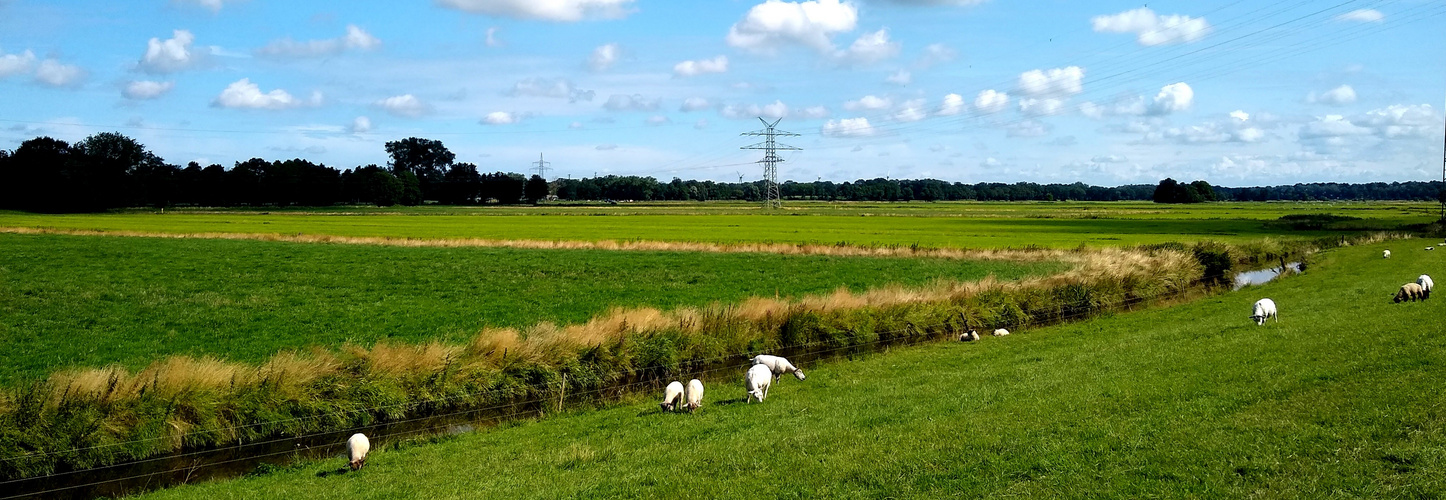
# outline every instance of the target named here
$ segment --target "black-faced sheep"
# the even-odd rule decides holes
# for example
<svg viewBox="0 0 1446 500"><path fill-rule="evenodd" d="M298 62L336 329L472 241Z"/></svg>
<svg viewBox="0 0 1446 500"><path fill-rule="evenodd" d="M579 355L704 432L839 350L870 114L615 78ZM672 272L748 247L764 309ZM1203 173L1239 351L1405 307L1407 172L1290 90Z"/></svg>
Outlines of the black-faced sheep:
<svg viewBox="0 0 1446 500"><path fill-rule="evenodd" d="M784 373L793 373L798 380L803 380L806 378L803 372L790 363L786 358L770 355L758 355L750 360L753 365L760 365L767 366L773 375L776 382Z"/></svg>
<svg viewBox="0 0 1446 500"><path fill-rule="evenodd" d="M1383 254L1383 258L1389 259L1391 257L1391 253L1390 250L1384 250Z"/></svg>
<svg viewBox="0 0 1446 500"><path fill-rule="evenodd" d="M685 397L685 389L682 383L674 381L666 386L664 400L659 404L663 411L674 411L681 408L683 402Z"/></svg>
<svg viewBox="0 0 1446 500"><path fill-rule="evenodd" d="M1263 298L1254 303L1252 310L1252 315L1249 317L1256 322L1258 326L1263 325L1268 318L1273 318L1278 321L1277 307L1273 300L1268 298Z"/></svg>
<svg viewBox="0 0 1446 500"><path fill-rule="evenodd" d="M1423 292L1422 286L1416 283L1408 283L1401 286L1393 298L1393 303L1398 303L1408 301L1415 301L1421 299Z"/></svg>
<svg viewBox="0 0 1446 500"><path fill-rule="evenodd" d="M356 433L349 438L346 443L349 459L349 468L354 471L359 470L364 467L367 455L370 448L370 444L368 439L363 433Z"/></svg>
<svg viewBox="0 0 1446 500"><path fill-rule="evenodd" d="M765 399L773 379L773 373L766 365L756 364L750 367L745 376L745 388L747 392L746 396L745 403L750 403L755 397L760 403Z"/></svg>
<svg viewBox="0 0 1446 500"><path fill-rule="evenodd" d="M980 336L977 331L971 329L971 330L965 332L960 335L959 340L963 342L970 342L979 340Z"/></svg>
<svg viewBox="0 0 1446 500"><path fill-rule="evenodd" d="M686 407L690 412L695 411L700 408L704 392L704 387L702 382L697 379L693 379L686 385Z"/></svg>

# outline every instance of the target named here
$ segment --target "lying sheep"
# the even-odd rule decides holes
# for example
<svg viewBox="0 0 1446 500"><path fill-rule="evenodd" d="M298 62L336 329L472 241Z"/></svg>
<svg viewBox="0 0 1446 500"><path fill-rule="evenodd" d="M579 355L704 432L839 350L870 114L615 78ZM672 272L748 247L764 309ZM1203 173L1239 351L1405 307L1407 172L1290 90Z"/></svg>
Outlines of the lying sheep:
<svg viewBox="0 0 1446 500"><path fill-rule="evenodd" d="M745 404L750 402L754 397L761 403L767 395L773 379L773 373L766 365L756 364L750 367L746 374L745 383L746 395Z"/></svg>
<svg viewBox="0 0 1446 500"><path fill-rule="evenodd" d="M1393 298L1393 303L1398 303L1406 301L1415 301L1421 299L1424 292L1421 285L1414 283L1408 283L1401 286Z"/></svg>
<svg viewBox="0 0 1446 500"><path fill-rule="evenodd" d="M790 363L786 358L770 355L758 355L750 360L753 365L760 365L767 366L773 375L776 382L784 373L793 373L798 380L803 380L806 378L803 372Z"/></svg>
<svg viewBox="0 0 1446 500"><path fill-rule="evenodd" d="M1389 259L1391 257L1391 253L1390 250L1384 250L1383 254L1383 258Z"/></svg>
<svg viewBox="0 0 1446 500"><path fill-rule="evenodd" d="M664 400L659 404L663 411L674 411L680 408L685 396L685 390L683 385L679 381L674 381L666 386Z"/></svg>
<svg viewBox="0 0 1446 500"><path fill-rule="evenodd" d="M349 463L350 469L354 471L359 470L365 465L366 458L370 448L369 440L363 433L356 433L347 440L346 445L350 462Z"/></svg>
<svg viewBox="0 0 1446 500"><path fill-rule="evenodd" d="M960 335L959 340L963 342L970 342L979 340L980 336L977 331L971 329L971 330L965 332Z"/></svg>
<svg viewBox="0 0 1446 500"><path fill-rule="evenodd" d="M1263 325L1267 318L1273 318L1278 321L1277 307L1273 300L1268 298L1262 298L1253 304L1251 319L1255 320L1258 326Z"/></svg>
<svg viewBox="0 0 1446 500"><path fill-rule="evenodd" d="M1002 328L993 331L992 334L994 336L1006 336L1010 334L1009 330Z"/></svg>
<svg viewBox="0 0 1446 500"><path fill-rule="evenodd" d="M697 379L693 379L686 385L686 407L691 413L701 407L701 402L703 397L704 389L703 383Z"/></svg>
<svg viewBox="0 0 1446 500"><path fill-rule="evenodd" d="M1427 251L1433 251L1435 247L1433 246L1429 246L1424 248Z"/></svg>
<svg viewBox="0 0 1446 500"><path fill-rule="evenodd" d="M1430 276L1424 274L1419 276L1416 282L1422 289L1422 299L1428 299L1434 287L1434 283Z"/></svg>

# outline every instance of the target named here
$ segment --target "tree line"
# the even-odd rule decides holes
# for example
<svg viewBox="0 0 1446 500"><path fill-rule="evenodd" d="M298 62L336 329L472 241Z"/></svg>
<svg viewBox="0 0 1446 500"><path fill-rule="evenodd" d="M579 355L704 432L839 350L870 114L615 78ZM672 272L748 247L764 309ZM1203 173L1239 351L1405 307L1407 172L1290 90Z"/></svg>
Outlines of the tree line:
<svg viewBox="0 0 1446 500"><path fill-rule="evenodd" d="M29 139L14 150L0 150L0 208L50 212L89 211L138 206L322 206L339 204L414 205L430 202L455 205L536 203L543 200L661 201L761 200L765 185L760 181L735 183L678 179L662 182L652 177L614 175L547 181L539 176L500 171L483 174L476 164L461 162L440 141L413 137L385 143L388 164L340 169L302 159L279 160L247 159L227 168L215 163L204 167L194 161L183 167L166 162L137 141L116 132L96 133L74 144L48 137ZM1446 190L1439 181L1349 184L1321 183L1239 188L1212 186L1204 181L1182 183L1168 178L1155 185L1141 184L1106 187L1083 184L966 183L927 179L872 179L845 181L782 182L779 194L788 200L867 201L1115 201L1126 200L1186 203L1222 200L1446 200Z"/></svg>

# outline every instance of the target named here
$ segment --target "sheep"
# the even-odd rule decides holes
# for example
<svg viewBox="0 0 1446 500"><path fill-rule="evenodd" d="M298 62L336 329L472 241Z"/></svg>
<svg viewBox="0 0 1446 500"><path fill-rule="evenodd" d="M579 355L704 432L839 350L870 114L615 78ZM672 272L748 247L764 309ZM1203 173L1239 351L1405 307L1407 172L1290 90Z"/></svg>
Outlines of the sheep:
<svg viewBox="0 0 1446 500"><path fill-rule="evenodd" d="M1392 256L1390 250L1384 250L1383 254L1383 258L1388 259Z"/></svg>
<svg viewBox="0 0 1446 500"><path fill-rule="evenodd" d="M686 406L690 413L700 408L704 392L704 387L702 382L697 379L693 379L686 385Z"/></svg>
<svg viewBox="0 0 1446 500"><path fill-rule="evenodd" d="M1262 298L1253 304L1251 319L1255 320L1258 326L1263 325L1268 318L1273 318L1278 321L1277 307L1271 298Z"/></svg>
<svg viewBox="0 0 1446 500"><path fill-rule="evenodd" d="M1421 298L1423 291L1422 286L1416 283L1408 283L1403 285L1402 285L1393 298L1393 303L1398 303L1406 301L1415 301Z"/></svg>
<svg viewBox="0 0 1446 500"><path fill-rule="evenodd" d="M750 360L751 364L767 366L773 375L776 382L785 373L793 373L798 380L805 380L805 376L803 372L790 363L787 359L782 357L769 355L758 355Z"/></svg>
<svg viewBox="0 0 1446 500"><path fill-rule="evenodd" d="M752 398L757 398L760 403L764 400L771 385L773 373L766 365L759 364L755 364L747 371L745 381L745 388L747 392L745 399L745 404L751 402Z"/></svg>
<svg viewBox="0 0 1446 500"><path fill-rule="evenodd" d="M1424 248L1427 251L1432 251L1436 248L1433 246L1429 246Z"/></svg>
<svg viewBox="0 0 1446 500"><path fill-rule="evenodd" d="M980 337L977 331L971 329L967 332L960 334L959 340L963 342L970 342L979 340Z"/></svg>
<svg viewBox="0 0 1446 500"><path fill-rule="evenodd" d="M679 381L674 381L666 386L664 399L660 404L662 411L676 411L680 406L684 399L685 391L684 387Z"/></svg>
<svg viewBox="0 0 1446 500"><path fill-rule="evenodd" d="M1006 336L1010 334L1009 330L1002 328L1000 328L993 331L992 334L994 336Z"/></svg>
<svg viewBox="0 0 1446 500"><path fill-rule="evenodd" d="M368 439L363 433L356 433L347 440L346 445L350 461L349 466L351 470L356 471L363 468L370 448L370 444Z"/></svg>
<svg viewBox="0 0 1446 500"><path fill-rule="evenodd" d="M1420 285L1422 289L1422 299L1428 299L1434 287L1434 283L1430 276L1422 274L1418 278L1416 283Z"/></svg>

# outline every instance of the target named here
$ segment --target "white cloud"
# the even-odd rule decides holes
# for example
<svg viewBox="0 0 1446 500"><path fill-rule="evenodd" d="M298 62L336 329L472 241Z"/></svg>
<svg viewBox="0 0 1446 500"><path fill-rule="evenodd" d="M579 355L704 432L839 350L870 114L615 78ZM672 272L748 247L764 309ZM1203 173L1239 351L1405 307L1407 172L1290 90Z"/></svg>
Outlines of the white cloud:
<svg viewBox="0 0 1446 500"><path fill-rule="evenodd" d="M76 87L86 78L87 74L80 66L64 64L54 59L45 59L37 66L34 76L35 81L44 85L55 87Z"/></svg>
<svg viewBox="0 0 1446 500"><path fill-rule="evenodd" d="M1123 156L1115 155L1099 155L1092 158L1090 162L1099 163L1123 163L1128 162L1128 158Z"/></svg>
<svg viewBox="0 0 1446 500"><path fill-rule="evenodd" d="M936 43L926 46L920 58L915 62L915 66L919 69L927 69L936 65L952 61L957 58L957 52L953 49L941 43Z"/></svg>
<svg viewBox="0 0 1446 500"><path fill-rule="evenodd" d="M685 112L691 112L706 109L712 107L712 105L707 99L699 97L691 97L684 100L678 111Z"/></svg>
<svg viewBox="0 0 1446 500"><path fill-rule="evenodd" d="M266 46L256 50L256 54L266 57L283 58L308 58L329 56L338 54L347 50L369 51L380 47L381 41L364 30L354 25L348 25L345 34L336 38L304 41L299 42L287 37L273 41Z"/></svg>
<svg viewBox="0 0 1446 500"><path fill-rule="evenodd" d="M694 129L701 130L708 128L710 124L707 119L699 119L693 126Z"/></svg>
<svg viewBox="0 0 1446 500"><path fill-rule="evenodd" d="M360 134L369 132L373 129L373 125L370 119L365 116L358 116L353 119L352 124L348 127L348 131L353 134Z"/></svg>
<svg viewBox="0 0 1446 500"><path fill-rule="evenodd" d="M1242 110L1235 110L1228 114L1231 118L1240 122L1245 122L1251 119L1250 114Z"/></svg>
<svg viewBox="0 0 1446 500"><path fill-rule="evenodd" d="M661 115L653 115L646 119L645 123L649 125L662 125L667 124L672 122L668 117Z"/></svg>
<svg viewBox="0 0 1446 500"><path fill-rule="evenodd" d="M984 3L990 0L889 0L893 3L908 5L927 6L972 6Z"/></svg>
<svg viewBox="0 0 1446 500"><path fill-rule="evenodd" d="M36 58L34 54L31 50L27 50L18 54L0 54L0 79L30 72Z"/></svg>
<svg viewBox="0 0 1446 500"><path fill-rule="evenodd" d="M626 17L631 11L630 6L634 0L436 0L440 5L468 12L500 17L561 22L571 22L595 19L616 19Z"/></svg>
<svg viewBox="0 0 1446 500"><path fill-rule="evenodd" d="M912 122L921 120L927 117L928 113L925 110L925 99L914 99L902 103L893 115L893 119L900 122Z"/></svg>
<svg viewBox="0 0 1446 500"><path fill-rule="evenodd" d="M821 106L813 106L795 110L791 110L788 114L789 118L808 119L820 119L827 118L831 114L827 107Z"/></svg>
<svg viewBox="0 0 1446 500"><path fill-rule="evenodd" d="M1359 9L1337 16L1336 19L1342 21L1367 22L1373 22L1377 23L1383 21L1385 16L1379 11L1372 9Z"/></svg>
<svg viewBox="0 0 1446 500"><path fill-rule="evenodd" d="M1000 161L993 157L987 157L980 162L979 166L987 168L998 167L1003 165Z"/></svg>
<svg viewBox="0 0 1446 500"><path fill-rule="evenodd" d="M832 35L855 30L858 17L857 9L851 4L833 0L813 0L801 2L788 2L776 0L768 0L763 3L753 6L744 17L730 28L726 41L730 46L758 52L771 53L783 46L794 44L806 46L825 53L833 51Z"/></svg>
<svg viewBox="0 0 1446 500"><path fill-rule="evenodd" d="M1211 25L1203 18L1193 18L1181 15L1158 15L1146 6L1112 15L1097 16L1091 19L1094 31L1113 33L1136 33L1139 45L1149 46L1195 42L1201 39L1211 31Z"/></svg>
<svg viewBox="0 0 1446 500"><path fill-rule="evenodd" d="M204 65L208 61L209 51L201 51L193 50L192 45L195 39L194 35L186 30L174 30L172 38L163 41L156 37L151 38L148 42L146 51L138 63L138 69L154 74L175 72Z"/></svg>
<svg viewBox="0 0 1446 500"><path fill-rule="evenodd" d="M619 46L615 43L610 43L596 47L589 57L587 62L589 69L595 72L601 72L610 69L621 57L621 51Z"/></svg>
<svg viewBox="0 0 1446 500"><path fill-rule="evenodd" d="M1442 121L1429 104L1418 105L1394 105L1369 111L1351 121L1354 123L1368 128L1376 135L1388 139L1411 138L1440 137L1440 128Z"/></svg>
<svg viewBox="0 0 1446 500"><path fill-rule="evenodd" d="M728 58L722 54L712 59L692 60L683 61L676 64L673 68L674 75L681 77L689 77L709 73L723 73L728 71L729 63Z"/></svg>
<svg viewBox="0 0 1446 500"><path fill-rule="evenodd" d="M1192 106L1194 94L1192 88L1184 82L1180 82L1164 86L1156 96L1149 108L1149 114L1156 115L1165 115L1180 111L1188 110Z"/></svg>
<svg viewBox="0 0 1446 500"><path fill-rule="evenodd" d="M960 114L966 110L967 104L964 98L958 94L951 93L945 96L939 109L936 114L943 116L948 116Z"/></svg>
<svg viewBox="0 0 1446 500"><path fill-rule="evenodd" d="M488 47L499 47L503 45L503 43L497 35L499 31L497 27L490 27L486 30L485 39L485 45Z"/></svg>
<svg viewBox="0 0 1446 500"><path fill-rule="evenodd" d="M501 125L514 124L520 122L522 117L512 112L496 111L486 114L480 122L490 125Z"/></svg>
<svg viewBox="0 0 1446 500"><path fill-rule="evenodd" d="M206 8L210 10L214 13L222 9L225 3L234 3L238 0L172 0L173 3L182 4L190 4Z"/></svg>
<svg viewBox="0 0 1446 500"><path fill-rule="evenodd" d="M891 99L884 97L879 97L872 95L867 95L857 100L851 100L844 103L843 108L849 111L870 111L887 109L893 106Z"/></svg>
<svg viewBox="0 0 1446 500"><path fill-rule="evenodd" d="M1311 103L1316 103L1337 106L1349 104L1356 102L1357 96L1353 88L1349 85L1342 85L1320 94L1312 93L1307 96L1307 101Z"/></svg>
<svg viewBox="0 0 1446 500"><path fill-rule="evenodd" d="M1084 70L1076 65L1062 68L1055 68L1047 70L1032 70L1022 73L1018 78L1017 87L1022 95L1034 97L1065 97L1081 93Z"/></svg>
<svg viewBox="0 0 1446 500"><path fill-rule="evenodd" d="M974 109L981 114L987 114L996 113L1005 109L1009 102L1009 94L990 89L979 92L974 102Z"/></svg>
<svg viewBox="0 0 1446 500"><path fill-rule="evenodd" d="M212 103L214 107L249 109L266 109L275 110L293 108L308 105L319 105L321 100L321 93L313 93L310 100L303 100L295 97L282 89L275 89L265 93L261 92L258 85L250 82L248 78L243 78L227 86Z"/></svg>
<svg viewBox="0 0 1446 500"><path fill-rule="evenodd" d="M875 32L862 34L847 48L836 52L834 56L840 63L854 65L866 65L892 58L898 55L901 49L900 43L890 41L887 29L881 29Z"/></svg>
<svg viewBox="0 0 1446 500"><path fill-rule="evenodd" d="M912 74L906 70L900 70L887 77L885 81L888 83L903 86L909 85L912 81Z"/></svg>
<svg viewBox="0 0 1446 500"><path fill-rule="evenodd" d="M659 108L661 100L658 98L647 98L638 94L629 95L617 94L613 94L603 105L604 108L611 111L654 111Z"/></svg>
<svg viewBox="0 0 1446 500"><path fill-rule="evenodd" d="M602 144L595 147L596 150L601 151L609 151L617 149L619 147L615 144L609 143L607 144Z"/></svg>
<svg viewBox="0 0 1446 500"><path fill-rule="evenodd" d="M141 80L128 82L122 89L122 95L128 99L137 100L143 100L156 98L172 90L174 86L174 82L167 81L163 82L159 81L154 81Z"/></svg>
<svg viewBox="0 0 1446 500"><path fill-rule="evenodd" d="M373 103L374 106L387 112L395 116L411 118L416 118L424 115L430 112L431 107L412 94L403 94L382 99Z"/></svg>
<svg viewBox="0 0 1446 500"><path fill-rule="evenodd" d="M1021 98L1018 102L1019 111L1023 114L1029 116L1042 116L1055 115L1061 113L1064 108L1064 102L1062 99L1050 98Z"/></svg>
<svg viewBox="0 0 1446 500"><path fill-rule="evenodd" d="M571 81L564 78L553 79L541 78L529 78L516 82L508 94L512 96L540 97L566 99L570 102L583 101L592 101L595 95L593 90L583 90L576 87Z"/></svg>
<svg viewBox="0 0 1446 500"><path fill-rule="evenodd" d="M1022 137L1026 138L1039 137L1046 135L1050 132L1050 128L1047 124L1034 120L1026 120L1012 124L1006 128L1006 134L1010 137Z"/></svg>
<svg viewBox="0 0 1446 500"><path fill-rule="evenodd" d="M731 119L751 119L758 117L774 119L794 116L789 107L781 101L776 100L772 103L764 105L749 105L731 104L723 106L719 111L722 116ZM814 108L807 108L803 111L814 113L822 111L822 116L827 116L827 109L819 106ZM804 118L811 118L815 116L809 116Z"/></svg>
<svg viewBox="0 0 1446 500"><path fill-rule="evenodd" d="M1342 115L1326 115L1302 126L1299 132L1299 136L1304 139L1327 138L1334 138L1361 135L1367 135L1371 133L1370 129L1358 126L1352 123Z"/></svg>
<svg viewBox="0 0 1446 500"><path fill-rule="evenodd" d="M836 121L832 120L827 121L821 128L821 134L825 136L834 137L863 137L875 135L876 131L870 124L866 118L847 118Z"/></svg>

